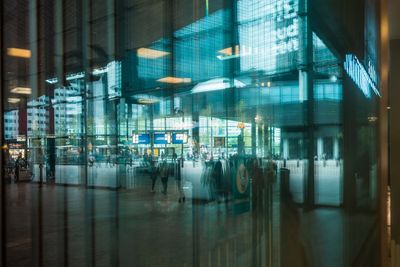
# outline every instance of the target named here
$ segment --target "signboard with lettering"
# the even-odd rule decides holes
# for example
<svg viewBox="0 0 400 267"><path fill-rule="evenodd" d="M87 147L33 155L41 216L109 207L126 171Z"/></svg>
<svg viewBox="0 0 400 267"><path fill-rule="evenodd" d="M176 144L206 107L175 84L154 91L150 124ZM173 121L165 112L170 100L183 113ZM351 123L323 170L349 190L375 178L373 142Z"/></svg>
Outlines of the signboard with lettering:
<svg viewBox="0 0 400 267"><path fill-rule="evenodd" d="M148 134L133 134L132 140L133 144L149 144L150 142L150 135Z"/></svg>
<svg viewBox="0 0 400 267"><path fill-rule="evenodd" d="M380 93L374 81L376 76L376 75L372 73L372 78L370 73L374 71L373 67L369 67L369 71L367 71L363 64L360 62L356 56L351 54L347 54L345 60L344 64L344 68L348 75L367 98L371 98L371 90L375 95L380 96Z"/></svg>
<svg viewBox="0 0 400 267"><path fill-rule="evenodd" d="M188 141L188 137L187 133L173 133L172 136L172 143L175 144L186 144Z"/></svg>
<svg viewBox="0 0 400 267"><path fill-rule="evenodd" d="M278 55L296 51L299 49L299 38L298 40L299 31L298 10L297 1L289 0L278 0L274 9L275 13L275 21L276 29L272 32L272 36L275 37L276 45L272 47L273 54Z"/></svg>
<svg viewBox="0 0 400 267"><path fill-rule="evenodd" d="M286 70L296 68L297 53L300 48L301 19L299 16L299 0L273 0L269 1L247 0L238 1L238 22L239 20L238 35L239 41L237 47L232 47L228 50L223 50L219 51L223 58L240 57L240 67L242 71L254 69L260 69L270 72L277 72L277 66L281 70Z"/></svg>
<svg viewBox="0 0 400 267"><path fill-rule="evenodd" d="M165 133L162 132L158 133L154 133L154 144L168 144L172 141L171 140L170 134L163 132Z"/></svg>

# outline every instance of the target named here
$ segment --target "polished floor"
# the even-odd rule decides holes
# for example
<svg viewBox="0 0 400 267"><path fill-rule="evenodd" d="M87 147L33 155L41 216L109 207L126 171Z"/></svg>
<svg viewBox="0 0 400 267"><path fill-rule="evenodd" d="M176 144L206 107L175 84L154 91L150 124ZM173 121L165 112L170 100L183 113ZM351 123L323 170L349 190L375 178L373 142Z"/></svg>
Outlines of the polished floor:
<svg viewBox="0 0 400 267"><path fill-rule="evenodd" d="M141 184L130 190L115 190L46 184L41 186L35 183L6 184L7 230L7 266L206 266L344 266L345 250L346 216L340 208L318 208L304 213L295 202L282 202L279 197L279 190L273 186L270 191L263 191L262 203L248 211L235 212L235 201L197 201L188 196L185 203L179 203L174 179L170 179L168 194L162 195L160 181L158 181L156 193L150 193L150 179L144 176ZM359 215L356 221L361 222L367 215Z"/></svg>

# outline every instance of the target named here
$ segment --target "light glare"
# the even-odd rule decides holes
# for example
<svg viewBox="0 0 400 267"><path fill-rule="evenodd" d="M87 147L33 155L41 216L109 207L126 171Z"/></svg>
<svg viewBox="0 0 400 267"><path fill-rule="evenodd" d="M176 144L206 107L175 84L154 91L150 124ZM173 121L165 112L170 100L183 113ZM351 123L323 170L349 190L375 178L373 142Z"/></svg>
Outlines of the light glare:
<svg viewBox="0 0 400 267"><path fill-rule="evenodd" d="M7 50L7 54L10 56L14 57L29 58L31 57L31 51L27 49L15 48L8 48Z"/></svg>
<svg viewBox="0 0 400 267"><path fill-rule="evenodd" d="M8 102L12 104L15 104L20 102L20 99L18 98L8 98Z"/></svg>
<svg viewBox="0 0 400 267"><path fill-rule="evenodd" d="M16 87L12 89L11 90L10 92L17 94L23 94L28 95L32 93L32 89L27 87Z"/></svg>
<svg viewBox="0 0 400 267"><path fill-rule="evenodd" d="M168 55L171 53L163 51L147 48L139 48L137 51L137 56L142 58L151 59L155 59L163 57Z"/></svg>
<svg viewBox="0 0 400 267"><path fill-rule="evenodd" d="M171 77L163 77L165 78L161 78L157 80L158 82L174 84L186 83L190 83L191 82L191 78L187 78Z"/></svg>

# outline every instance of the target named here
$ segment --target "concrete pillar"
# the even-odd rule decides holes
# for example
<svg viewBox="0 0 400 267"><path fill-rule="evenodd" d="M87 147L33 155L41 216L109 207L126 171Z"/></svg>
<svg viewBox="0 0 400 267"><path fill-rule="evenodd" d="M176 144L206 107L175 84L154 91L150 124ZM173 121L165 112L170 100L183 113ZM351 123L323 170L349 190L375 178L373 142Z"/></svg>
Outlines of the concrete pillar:
<svg viewBox="0 0 400 267"><path fill-rule="evenodd" d="M288 159L289 155L289 141L288 139L284 139L283 142L283 157L284 159Z"/></svg>
<svg viewBox="0 0 400 267"><path fill-rule="evenodd" d="M315 133L314 109L314 99L313 74L314 70L313 65L313 37L309 15L309 0L299 0L299 50L297 58L298 59L299 81L300 90L301 92L300 99L304 104L304 115L306 116L307 130L307 157L308 161L307 178L304 184L304 202L307 208L313 208L314 204L315 181L314 158Z"/></svg>
<svg viewBox="0 0 400 267"><path fill-rule="evenodd" d="M323 138L321 137L320 136L317 140L317 155L318 159L322 159L324 153Z"/></svg>
<svg viewBox="0 0 400 267"><path fill-rule="evenodd" d="M258 136L257 145L257 151L258 155L262 157L263 156L265 156L263 152L263 127L260 123L258 126L257 132Z"/></svg>
<svg viewBox="0 0 400 267"><path fill-rule="evenodd" d="M257 137L256 130L257 126L255 122L252 122L251 127L251 140L252 144L251 142L252 148L252 156L256 156L257 152L257 142L256 135Z"/></svg>
<svg viewBox="0 0 400 267"><path fill-rule="evenodd" d="M333 141L333 158L335 159L339 159L339 140L336 136Z"/></svg>

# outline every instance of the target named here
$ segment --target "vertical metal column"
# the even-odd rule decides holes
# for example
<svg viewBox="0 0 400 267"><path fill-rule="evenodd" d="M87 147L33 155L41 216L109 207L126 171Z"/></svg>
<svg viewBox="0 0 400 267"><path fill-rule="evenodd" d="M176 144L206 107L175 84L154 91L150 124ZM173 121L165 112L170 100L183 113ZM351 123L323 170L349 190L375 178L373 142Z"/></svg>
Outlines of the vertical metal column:
<svg viewBox="0 0 400 267"><path fill-rule="evenodd" d="M39 45L40 24L39 7L39 0L33 0L29 2L29 43L31 54L29 69L29 76L32 93L30 97L34 99L38 97L40 88L39 83L40 62ZM37 187L37 195L33 194L31 203L32 215L31 231L32 239L32 266L42 266L43 262L42 221L42 196L41 187ZM28 128L26 128L26 144L25 149L27 149L27 134ZM25 100L25 104L27 105L28 100L28 96ZM27 157L27 153L25 153L25 157ZM26 117L28 113L26 112ZM27 112L27 106L26 107Z"/></svg>
<svg viewBox="0 0 400 267"><path fill-rule="evenodd" d="M90 52L89 48L91 43L91 6L92 0L83 0L76 3L81 3L81 8L78 17L80 20L82 32L81 33L80 46L82 50L82 70L86 73L85 78L82 95L83 101L83 118L84 124L82 145L84 152L84 186L88 187L88 174L87 157L88 159L87 139L88 119L87 121L88 111L88 104L87 97L88 93L86 85L88 82L88 74L90 70ZM95 198L94 193L90 190L86 189L85 200L85 257L85 266L96 266L96 243L95 230L96 226L95 217Z"/></svg>
<svg viewBox="0 0 400 267"><path fill-rule="evenodd" d="M6 203L5 178L4 180L5 172L5 161L3 149L3 145L5 145L4 138L4 108L3 103L5 95L4 91L5 87L3 72L4 68L4 45L3 45L5 29L0 32L0 90L0 180L1 178L0 187L1 185L0 194L0 247L1 245L0 254L0 266L6 266L6 244L7 240L6 233L7 230L6 225ZM0 4L0 28L4 29L3 15L4 9L4 0Z"/></svg>
<svg viewBox="0 0 400 267"><path fill-rule="evenodd" d="M392 140L388 136L389 128L394 125L391 117L389 116L387 108L389 100L389 94L394 88L389 85L389 66L391 59L389 56L389 50L388 1L379 1L379 14L380 20L379 39L380 65L381 91L382 97L379 104L379 132L378 173L379 181L378 185L379 209L379 217L380 257L380 266L388 266L387 247L388 242L387 227L387 210L388 206L387 199L387 193L388 177L393 177L390 173L390 168L394 165L390 164L391 158L389 155L390 151L388 141ZM397 217L397 240L397 251L400 256L400 226L399 228L400 217ZM396 69L400 68L400 41L397 39L397 52ZM400 185L397 186L399 190L396 197L397 205L400 198ZM397 84L400 84L399 75L394 75L397 79ZM400 206L397 206L397 209L391 209L394 210L399 211ZM394 122L398 126L398 120ZM400 114L399 107L397 114ZM400 98L390 98L398 100ZM394 112L391 110L390 115Z"/></svg>
<svg viewBox="0 0 400 267"><path fill-rule="evenodd" d="M55 76L58 80L58 84L60 87L64 86L65 62L65 55L64 50L65 46L64 29L64 11L65 9L63 0L56 0L54 3L54 54ZM57 196L57 202L58 210L63 211L63 216L57 216L57 225L62 225L64 230L60 232L57 236L57 264L60 266L68 266L67 251L68 248L67 227L68 222L67 217L68 216L66 203L67 195L67 189L64 187L62 191ZM57 169L55 169L54 174L54 180L57 176ZM56 129L54 129L55 133L56 135Z"/></svg>
<svg viewBox="0 0 400 267"><path fill-rule="evenodd" d="M251 124L251 138L252 152L252 156L257 156L257 125L255 121L252 121Z"/></svg>
<svg viewBox="0 0 400 267"><path fill-rule="evenodd" d="M308 167L307 176L304 182L304 203L307 208L312 208L314 204L315 192L314 148L315 144L314 135L315 128L314 121L314 99L313 76L313 45L312 32L310 24L309 12L308 8L309 4L308 0L299 0L299 39L300 47L298 59L299 63L298 67L299 71L299 89L303 94L305 105L304 104L306 118L307 132L307 151Z"/></svg>

